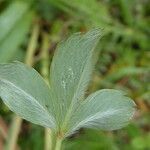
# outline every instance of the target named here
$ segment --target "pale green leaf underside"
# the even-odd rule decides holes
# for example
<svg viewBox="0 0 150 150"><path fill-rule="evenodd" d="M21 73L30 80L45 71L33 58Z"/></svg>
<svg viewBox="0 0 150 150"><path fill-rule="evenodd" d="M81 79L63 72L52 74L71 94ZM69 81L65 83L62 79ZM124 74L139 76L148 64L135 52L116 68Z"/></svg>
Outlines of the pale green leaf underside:
<svg viewBox="0 0 150 150"><path fill-rule="evenodd" d="M135 103L122 92L117 90L109 89L105 89L96 92L92 94L84 101L82 103L79 107L75 112L73 112L70 122L68 124L68 134L75 132L77 130L82 127L99 129L106 130L112 130L119 129L127 125L128 124L130 119L132 118L135 111Z"/></svg>
<svg viewBox="0 0 150 150"><path fill-rule="evenodd" d="M6 105L14 112L21 116L23 118L33 123L41 125L46 127L53 128L55 127L55 123L54 119L51 114L47 109L47 107L51 107L52 101L51 102L52 99L48 87L40 75L33 69L28 67L21 63L15 62L14 63L6 64L1 64L0 67L0 96L3 100Z"/></svg>
<svg viewBox="0 0 150 150"><path fill-rule="evenodd" d="M84 94L90 79L90 77L92 70L92 60L91 60L93 53L94 49L96 46L98 42L101 35L101 31L99 29L95 29L90 31L85 34L78 33L74 34L64 42L60 43L55 53L52 64L51 68L51 72L50 79L51 83L50 84L54 92L55 97L56 101L56 113L57 123L61 125L63 121L68 119L72 110L77 106L79 101L83 98Z"/></svg>

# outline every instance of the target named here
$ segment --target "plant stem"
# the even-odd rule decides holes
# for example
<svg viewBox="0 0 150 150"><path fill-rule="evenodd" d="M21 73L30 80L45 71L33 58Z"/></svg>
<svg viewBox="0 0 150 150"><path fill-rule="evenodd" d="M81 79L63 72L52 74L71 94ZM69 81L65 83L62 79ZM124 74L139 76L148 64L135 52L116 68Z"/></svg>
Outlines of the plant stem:
<svg viewBox="0 0 150 150"><path fill-rule="evenodd" d="M7 142L5 148L5 150L15 150L16 149L16 145L20 129L22 121L22 120L19 116L15 115L12 122L11 126L9 130Z"/></svg>
<svg viewBox="0 0 150 150"><path fill-rule="evenodd" d="M2 118L1 117L0 115L0 136L2 136L2 138L6 139L7 137L7 133L8 129L6 124Z"/></svg>
<svg viewBox="0 0 150 150"><path fill-rule="evenodd" d="M48 51L49 45L49 39L48 34L44 33L43 34L43 38L41 52L42 65L41 69L41 73L45 80L48 85L49 85L48 79L49 71L49 55ZM49 128L45 128L45 150L52 150L52 134L50 129Z"/></svg>
<svg viewBox="0 0 150 150"><path fill-rule="evenodd" d="M18 117L20 116L15 115L12 121L12 122L9 133L8 133L9 135L7 140L6 141L5 150L15 150L17 141L18 139L18 137L20 130L22 122L22 118ZM30 41L29 40L29 45L28 45L26 57L25 62L28 66L32 66L34 61L34 54L36 50L37 41L38 41L39 32L39 28L38 24L34 24L36 25L33 28L33 29Z"/></svg>
<svg viewBox="0 0 150 150"><path fill-rule="evenodd" d="M43 38L41 51L41 55L42 63L41 61L42 66L41 69L41 73L47 84L49 85L48 79L49 73L49 51L48 53L49 45L49 38L47 34L45 33L43 33Z"/></svg>
<svg viewBox="0 0 150 150"><path fill-rule="evenodd" d="M52 150L52 146L51 133L51 129L47 128L45 128L45 150Z"/></svg>
<svg viewBox="0 0 150 150"><path fill-rule="evenodd" d="M61 150L62 140L64 139L57 137L56 141L55 150Z"/></svg>
<svg viewBox="0 0 150 150"><path fill-rule="evenodd" d="M39 32L39 26L40 25L36 24L35 25L32 32L31 38L29 42L28 49L27 47L27 52L25 62L28 66L33 66L34 61L33 56L34 58L34 53L35 53L38 42Z"/></svg>

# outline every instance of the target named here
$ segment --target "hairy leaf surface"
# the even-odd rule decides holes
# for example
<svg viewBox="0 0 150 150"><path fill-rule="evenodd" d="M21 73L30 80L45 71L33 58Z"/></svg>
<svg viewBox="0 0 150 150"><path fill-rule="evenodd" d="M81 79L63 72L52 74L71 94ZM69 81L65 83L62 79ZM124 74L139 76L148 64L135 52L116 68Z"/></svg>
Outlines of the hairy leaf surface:
<svg viewBox="0 0 150 150"><path fill-rule="evenodd" d="M23 118L33 123L41 125L47 127L54 128L55 126L55 121L51 113L51 112L48 111L47 107L52 107L52 99L50 93L50 91L48 87L42 78L34 69L30 68L23 64L22 63L14 62L15 63L5 64L1 64L0 67L0 96L3 100L6 105L14 112L21 116Z"/></svg>
<svg viewBox="0 0 150 150"><path fill-rule="evenodd" d="M69 133L72 133L82 127L88 128L92 128L106 130L112 130L119 129L125 126L129 123L129 121L133 116L135 109L135 105L134 101L129 98L122 92L117 90L109 89L105 89L96 92L92 94L84 101L82 103L76 111L74 112L68 125L70 125L70 129Z"/></svg>
<svg viewBox="0 0 150 150"><path fill-rule="evenodd" d="M56 117L58 121L58 124L62 122L63 121L65 122L69 118L72 111L83 97L85 91L89 82L91 73L92 71L92 60L91 60L94 49L96 46L99 40L101 33L99 29L95 29L90 31L83 35L79 33L73 35L65 41L59 44L54 56L51 68L51 72L50 79L51 83L50 84L53 89L55 95L56 103L56 111L60 113L56 113Z"/></svg>
<svg viewBox="0 0 150 150"><path fill-rule="evenodd" d="M50 89L46 84L42 78L35 70L28 67L22 64L17 62L8 64L0 64L0 96L8 107L23 118L37 124L47 127L51 128L60 134L61 133L65 137L70 135L82 127L99 129L106 130L112 130L119 129L123 127L129 123L129 121L133 116L135 109L135 105L133 101L129 98L122 92L117 90L107 89L101 90L94 93L89 96L84 100L84 95L88 85L92 71L92 59L95 48L99 40L101 33L99 29L95 29L90 31L83 35L79 33L75 34L65 41L62 42L58 47L53 59L51 68L50 79Z"/></svg>

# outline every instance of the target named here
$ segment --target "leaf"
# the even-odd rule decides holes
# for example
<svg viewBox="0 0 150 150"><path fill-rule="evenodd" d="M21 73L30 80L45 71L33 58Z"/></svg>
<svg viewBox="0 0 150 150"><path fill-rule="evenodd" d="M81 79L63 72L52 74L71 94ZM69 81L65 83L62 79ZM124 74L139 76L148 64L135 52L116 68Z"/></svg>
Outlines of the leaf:
<svg viewBox="0 0 150 150"><path fill-rule="evenodd" d="M29 11L29 7L27 3L21 2L15 2L11 4L10 5L1 15L0 18L0 27L1 31L0 38L0 62L7 62L11 60L15 55L18 51L18 47L23 43L24 39L28 32L29 28L30 27L33 15L33 12Z"/></svg>
<svg viewBox="0 0 150 150"><path fill-rule="evenodd" d="M22 19L23 16L27 11L29 7L28 3L17 1L15 2L10 4L5 11L1 14L0 19L0 27L1 31L0 38L0 42L6 38L6 37L16 24L20 19Z"/></svg>
<svg viewBox="0 0 150 150"><path fill-rule="evenodd" d="M125 126L129 123L129 121L133 116L135 109L135 104L130 98L126 97L124 93L120 91L111 89L105 89L96 92L92 94L84 101L82 103L79 107L73 114L69 123L70 123L70 129L69 133L72 133L82 127L88 128L92 128L106 130L114 130L119 129Z"/></svg>
<svg viewBox="0 0 150 150"><path fill-rule="evenodd" d="M27 35L27 33L31 24L31 22L33 14L31 13L26 13L28 14L24 16L23 21L22 19L19 23L18 21L17 27L16 25L12 32L10 32L9 37L8 35L7 39L3 40L4 41L0 43L0 62L7 62L11 60L15 55L18 51L18 48L24 40L26 35Z"/></svg>
<svg viewBox="0 0 150 150"><path fill-rule="evenodd" d="M70 1L66 0L58 0L52 1L54 0L48 0L51 4L72 16L77 18L81 18L86 24L86 26L88 22L90 22L96 26L100 26L104 27L104 25L106 25L112 22L108 11L107 6L105 3L99 2L96 0L89 1L85 0L74 0Z"/></svg>
<svg viewBox="0 0 150 150"><path fill-rule="evenodd" d="M62 134L63 138L70 135L82 127L99 129L106 130L112 130L119 129L123 127L128 124L134 113L135 109L135 104L130 98L126 97L124 93L120 91L109 89L100 90L89 96L84 100L83 100L86 89L89 82L93 64L92 61L94 50L98 41L100 37L100 29L96 29L90 31L85 34L75 34L67 40L63 42L59 45L55 54L53 60L51 68L50 81L50 89L46 84L41 77L35 70L28 67L22 64L17 62L9 64L0 64L0 95L5 103L10 109L18 114L23 118L36 124L51 128L56 131L56 133Z"/></svg>
<svg viewBox="0 0 150 150"><path fill-rule="evenodd" d="M63 122L65 123L68 118L69 118L72 111L79 103L78 103L82 98L83 100L84 93L86 89L89 82L92 70L92 57L94 49L96 46L99 40L101 33L99 29L95 29L90 31L83 35L79 33L72 35L70 38L63 42L59 44L54 56L51 68L50 80L50 84L54 93L55 101L56 101L55 108L56 112L55 112L57 120L57 124L62 127L61 123Z"/></svg>
<svg viewBox="0 0 150 150"><path fill-rule="evenodd" d="M48 111L47 107L52 107L52 104L50 92L48 87L42 78L34 69L30 68L23 64L18 62L13 62L15 63L5 64L1 64L0 67L0 96L4 102L10 109L11 110L19 115L23 118L33 123L41 125L45 127L54 128L55 126L55 121L51 113L51 112Z"/></svg>

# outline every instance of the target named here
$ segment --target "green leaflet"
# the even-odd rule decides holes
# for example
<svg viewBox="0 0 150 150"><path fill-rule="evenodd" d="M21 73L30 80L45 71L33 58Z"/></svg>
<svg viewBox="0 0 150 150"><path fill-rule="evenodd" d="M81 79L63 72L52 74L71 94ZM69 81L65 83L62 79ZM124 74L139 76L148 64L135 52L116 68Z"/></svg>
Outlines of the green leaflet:
<svg viewBox="0 0 150 150"><path fill-rule="evenodd" d="M19 115L23 118L33 123L41 125L45 127L54 128L55 126L55 122L50 112L48 112L47 107L52 107L52 99L48 87L41 76L33 69L28 67L23 64L18 62L13 62L15 63L5 64L1 64L0 67L0 95L4 102L11 110Z"/></svg>
<svg viewBox="0 0 150 150"><path fill-rule="evenodd" d="M135 104L130 98L126 97L125 93L122 92L117 90L109 89L103 89L92 94L84 101L83 101L79 107L72 115L71 120L68 125L70 124L70 129L69 133L72 132L72 133L82 127L99 129L106 130L114 130L119 129L127 125L132 117L135 109Z"/></svg>
<svg viewBox="0 0 150 150"><path fill-rule="evenodd" d="M13 111L18 114L25 119L37 124L47 127L51 128L57 132L62 133L65 137L70 135L81 127L108 130L120 129L129 123L129 121L132 117L135 110L135 104L130 98L126 97L124 93L116 90L108 89L98 91L86 98L86 100L83 100L85 92L87 88L90 78L92 70L92 57L96 46L99 40L101 33L99 29L95 29L90 31L85 34L75 34L65 41L61 43L58 47L53 59L50 76L50 89L46 84L41 77L35 70L28 67L22 64L17 62L9 64L0 64L0 95L7 106Z"/></svg>
<svg viewBox="0 0 150 150"><path fill-rule="evenodd" d="M50 84L54 92L56 101L56 112L57 116L56 117L59 125L62 126L62 122L68 120L73 109L77 106L79 101L83 98L85 92L91 76L90 77L92 70L92 60L91 60L95 46L96 46L99 40L101 33L99 29L95 29L97 30L92 30L83 35L79 33L73 35L65 41L59 44L59 45L54 56L51 68L50 80L51 82Z"/></svg>

